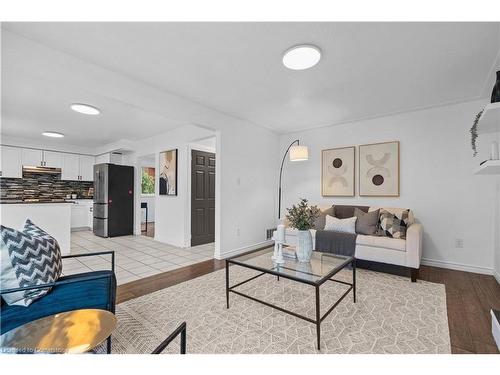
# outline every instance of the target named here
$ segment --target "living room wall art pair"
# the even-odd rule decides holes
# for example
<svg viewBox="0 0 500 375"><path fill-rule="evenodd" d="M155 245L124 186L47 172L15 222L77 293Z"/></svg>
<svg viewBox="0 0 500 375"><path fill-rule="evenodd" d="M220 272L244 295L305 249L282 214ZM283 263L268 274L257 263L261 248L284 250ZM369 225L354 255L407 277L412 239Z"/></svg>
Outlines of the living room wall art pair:
<svg viewBox="0 0 500 375"><path fill-rule="evenodd" d="M359 175L358 181L359 185L359 196L395 197L399 196L399 141L379 143L362 145L359 146L359 161L358 165ZM355 196L355 146L322 150L322 196Z"/></svg>

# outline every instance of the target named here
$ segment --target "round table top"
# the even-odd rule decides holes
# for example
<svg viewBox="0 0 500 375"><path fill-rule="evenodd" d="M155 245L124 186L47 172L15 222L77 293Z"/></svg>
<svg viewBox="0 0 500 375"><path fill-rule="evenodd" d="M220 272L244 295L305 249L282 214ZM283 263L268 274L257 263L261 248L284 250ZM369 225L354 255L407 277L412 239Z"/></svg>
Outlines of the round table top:
<svg viewBox="0 0 500 375"><path fill-rule="evenodd" d="M52 353L82 353L91 350L107 339L116 327L116 318L114 314L106 310L94 309L81 309L48 316L25 324L3 334L0 339L0 345L3 352Z"/></svg>

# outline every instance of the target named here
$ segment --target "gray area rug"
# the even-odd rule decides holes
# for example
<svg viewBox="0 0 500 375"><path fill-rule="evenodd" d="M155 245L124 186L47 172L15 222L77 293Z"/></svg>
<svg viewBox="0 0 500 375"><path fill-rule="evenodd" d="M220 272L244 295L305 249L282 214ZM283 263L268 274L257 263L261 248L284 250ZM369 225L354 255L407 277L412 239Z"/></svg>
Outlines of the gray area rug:
<svg viewBox="0 0 500 375"><path fill-rule="evenodd" d="M149 353L183 321L187 322L187 353L258 353L281 354L322 353L450 353L450 344L444 285L420 281L413 283L407 278L364 270L357 270L357 304L353 303L350 293L322 323L322 349L319 353L316 349L315 325L234 294L230 294L230 309L226 309L225 298L225 269L204 276L119 304L116 310L118 325L113 335L113 353ZM243 292L310 317L315 317L314 287L287 280L264 275L238 288ZM324 313L345 290L347 286L327 281L321 288L321 305ZM236 266L231 268L231 285L257 273ZM178 353L179 340L175 340L164 353ZM351 281L351 272L344 269L336 278Z"/></svg>

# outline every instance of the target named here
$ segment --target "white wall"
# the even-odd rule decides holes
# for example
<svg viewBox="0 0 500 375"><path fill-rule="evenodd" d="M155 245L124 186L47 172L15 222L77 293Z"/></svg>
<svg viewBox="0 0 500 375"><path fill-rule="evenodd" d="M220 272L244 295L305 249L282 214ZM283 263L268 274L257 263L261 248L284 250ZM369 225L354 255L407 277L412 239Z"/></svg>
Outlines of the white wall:
<svg viewBox="0 0 500 375"><path fill-rule="evenodd" d="M266 129L220 114L217 123L211 117L203 118L204 126L188 125L145 140L139 141L130 147L134 152L125 157L126 162L138 166L140 157L155 152L155 165L158 165L158 152L178 147L178 196L157 196L155 208L155 240L182 247L188 246L190 236L188 174L190 146L198 140L215 136L217 157L216 172L216 215L215 256L220 259L259 245L266 242L266 229L275 226L275 208L277 161L279 139L276 134ZM139 234L140 212L136 210L135 233ZM158 172L157 170L156 187L156 194L158 194ZM138 177L135 191L140 191ZM136 208L141 198L136 195Z"/></svg>
<svg viewBox="0 0 500 375"><path fill-rule="evenodd" d="M311 202L322 205L341 204L353 204L411 208L424 228L423 257L427 264L493 274L495 235L498 231L495 225L496 176L477 176L472 174L480 162L489 157L489 136L480 135L479 140L479 156L472 158L469 131L476 113L485 105L484 100L460 104L418 111L281 136L281 147L283 151L291 141L298 138L303 145L309 146L309 161L286 165L283 180L284 194L283 199L284 207L288 207L302 197L308 198ZM400 140L400 198L382 198L358 197L356 176L356 198L322 198L320 187L321 149L388 141ZM455 248L455 239L464 239L464 248Z"/></svg>
<svg viewBox="0 0 500 375"><path fill-rule="evenodd" d="M496 212L494 224L495 228L495 243L494 250L495 254L494 258L495 264L495 271L494 276L500 284L500 176L498 176L496 186Z"/></svg>
<svg viewBox="0 0 500 375"><path fill-rule="evenodd" d="M266 241L266 229L275 227L276 220L275 210L277 189L278 157L278 139L277 135L263 128L252 126L234 126L221 130L218 147L219 163L220 167L217 171L217 179L221 179L220 188L221 204L220 211L220 232L221 240L220 249L215 248L217 258L223 258L262 244Z"/></svg>
<svg viewBox="0 0 500 375"><path fill-rule="evenodd" d="M188 176L187 172L188 154L188 145L192 140L213 135L212 131L195 126L188 125L135 143L133 153L127 156L127 161L136 166L136 194L135 233L140 234L141 209L139 209L141 200L140 187L140 169L142 165L141 158L154 152L155 161L154 166L159 165L159 152L178 148L178 196L159 196L159 170L155 167L155 240L181 247L187 246L186 241L187 232L186 223L188 193L187 186Z"/></svg>
<svg viewBox="0 0 500 375"><path fill-rule="evenodd" d="M216 148L216 136L208 138L194 141L190 144L192 149L205 150L207 150L207 152L214 152L215 154Z"/></svg>

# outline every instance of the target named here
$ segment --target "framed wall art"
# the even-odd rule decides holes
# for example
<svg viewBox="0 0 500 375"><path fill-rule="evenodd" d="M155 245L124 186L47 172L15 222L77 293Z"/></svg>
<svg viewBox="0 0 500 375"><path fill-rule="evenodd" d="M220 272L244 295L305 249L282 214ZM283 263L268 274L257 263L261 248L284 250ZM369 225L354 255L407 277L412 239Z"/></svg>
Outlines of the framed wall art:
<svg viewBox="0 0 500 375"><path fill-rule="evenodd" d="M178 152L177 148L172 150L160 152L159 159L159 195L166 195L177 196L177 160Z"/></svg>
<svg viewBox="0 0 500 375"><path fill-rule="evenodd" d="M348 147L322 150L322 160L321 185L322 196L355 196L355 146Z"/></svg>
<svg viewBox="0 0 500 375"><path fill-rule="evenodd" d="M359 196L395 197L399 196L400 173L399 150L399 141L388 142L362 145L359 146Z"/></svg>

